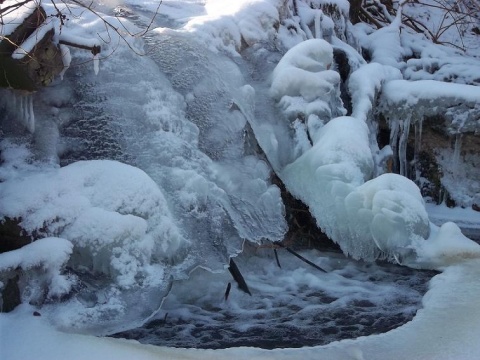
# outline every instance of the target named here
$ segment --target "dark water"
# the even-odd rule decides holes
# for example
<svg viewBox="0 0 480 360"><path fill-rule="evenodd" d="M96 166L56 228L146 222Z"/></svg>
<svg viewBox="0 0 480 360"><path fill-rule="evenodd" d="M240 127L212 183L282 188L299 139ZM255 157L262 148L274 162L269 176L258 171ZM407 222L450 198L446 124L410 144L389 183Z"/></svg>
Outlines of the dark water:
<svg viewBox="0 0 480 360"><path fill-rule="evenodd" d="M389 264L369 264L348 260L339 255L321 262L330 272L323 274L283 252L280 257L282 269L273 267L273 258L256 258L253 266L253 260L238 259L238 264L252 291L251 297L236 288L228 274L210 274L205 271L197 271L190 280L175 284L162 309L156 317L142 327L117 334L113 337L133 339L150 344L174 347L189 347L215 349L242 346L260 347L265 349L322 345L338 340L387 332L411 320L421 305L421 300L428 287L428 281L437 273L429 271L418 271ZM233 285L229 299L224 302L223 297L226 285L231 280ZM266 271L260 271L262 266L267 267Z"/></svg>

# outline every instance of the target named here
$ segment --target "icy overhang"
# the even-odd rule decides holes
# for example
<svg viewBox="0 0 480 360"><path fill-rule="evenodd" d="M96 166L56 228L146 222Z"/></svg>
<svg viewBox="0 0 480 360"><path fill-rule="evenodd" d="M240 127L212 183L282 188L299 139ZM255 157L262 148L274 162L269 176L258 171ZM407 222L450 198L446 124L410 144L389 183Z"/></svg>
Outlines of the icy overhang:
<svg viewBox="0 0 480 360"><path fill-rule="evenodd" d="M443 82L431 80L414 81L398 80L393 80L386 83L383 88L380 98L380 111L386 115L392 114L397 118L403 114L410 115L413 122L420 121L425 117L438 115L442 115L446 121L446 130L451 134L470 132L478 133L480 130L480 88L475 86Z"/></svg>

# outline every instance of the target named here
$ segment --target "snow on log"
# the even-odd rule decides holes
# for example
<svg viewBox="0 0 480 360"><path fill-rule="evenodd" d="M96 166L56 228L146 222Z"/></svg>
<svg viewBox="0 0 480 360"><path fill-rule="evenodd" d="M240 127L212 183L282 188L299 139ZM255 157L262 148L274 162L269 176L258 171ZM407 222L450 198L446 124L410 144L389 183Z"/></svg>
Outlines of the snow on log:
<svg viewBox="0 0 480 360"><path fill-rule="evenodd" d="M70 64L71 57L62 45L70 46L90 50L94 56L100 53L101 49L98 40L79 37L72 37L65 33L55 34L58 20L54 17L48 16L40 2L25 3L14 0L10 0L2 3L0 10L9 9L1 16L0 27L0 82L0 87L31 92L51 83L56 76L61 76Z"/></svg>

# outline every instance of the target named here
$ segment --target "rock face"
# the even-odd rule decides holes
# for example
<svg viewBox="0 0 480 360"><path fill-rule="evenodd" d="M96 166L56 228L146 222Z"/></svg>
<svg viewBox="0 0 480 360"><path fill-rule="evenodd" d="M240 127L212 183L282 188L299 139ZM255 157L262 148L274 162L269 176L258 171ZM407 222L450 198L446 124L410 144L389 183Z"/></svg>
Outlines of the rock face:
<svg viewBox="0 0 480 360"><path fill-rule="evenodd" d="M7 217L0 220L0 254L9 251L18 249L32 242L33 238L25 234L24 230L23 230L19 224L21 222L17 219L11 219Z"/></svg>
<svg viewBox="0 0 480 360"><path fill-rule="evenodd" d="M46 13L42 7L38 6L33 11L19 26L0 43L0 83L0 87L27 91L30 92L38 90L42 86L48 85L53 79L56 76L62 72L64 68L61 51L57 45L53 42L54 30L52 29L46 32L29 53L21 59L16 59L12 57L13 52L25 42L39 27L44 26L43 22L46 17Z"/></svg>
<svg viewBox="0 0 480 360"><path fill-rule="evenodd" d="M434 116L425 116L421 123L421 129L417 124L409 130L406 142L406 176L417 183L425 199L438 204L444 203L449 207L471 208L480 212L480 136L473 131L461 132L451 134L449 123L443 115L439 114ZM378 142L381 147L389 144L389 134L391 130L385 120L380 117ZM388 171L399 172L398 165L399 159L394 159Z"/></svg>

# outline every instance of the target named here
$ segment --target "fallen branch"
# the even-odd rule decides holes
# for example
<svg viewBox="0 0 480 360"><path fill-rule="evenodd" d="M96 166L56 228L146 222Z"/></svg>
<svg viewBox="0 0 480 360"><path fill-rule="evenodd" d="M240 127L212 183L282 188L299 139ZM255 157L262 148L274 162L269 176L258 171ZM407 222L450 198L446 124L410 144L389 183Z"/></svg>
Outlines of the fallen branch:
<svg viewBox="0 0 480 360"><path fill-rule="evenodd" d="M251 296L252 295L247 285L243 276L235 263L232 258L230 258L229 269L230 272L234 280L237 282L239 289L243 291Z"/></svg>
<svg viewBox="0 0 480 360"><path fill-rule="evenodd" d="M82 49L86 50L90 50L94 56L100 53L101 52L101 48L99 45L89 46L75 43L63 40L60 40L59 43L65 45Z"/></svg>
<svg viewBox="0 0 480 360"><path fill-rule="evenodd" d="M281 268L280 262L279 261L278 254L276 248L274 248L274 251L276 262L279 268Z"/></svg>
<svg viewBox="0 0 480 360"><path fill-rule="evenodd" d="M285 249L292 254L304 262L317 269L325 273L327 273L327 271L323 269L314 263L307 259L290 248L284 245L280 242L274 242L274 244L279 246Z"/></svg>

